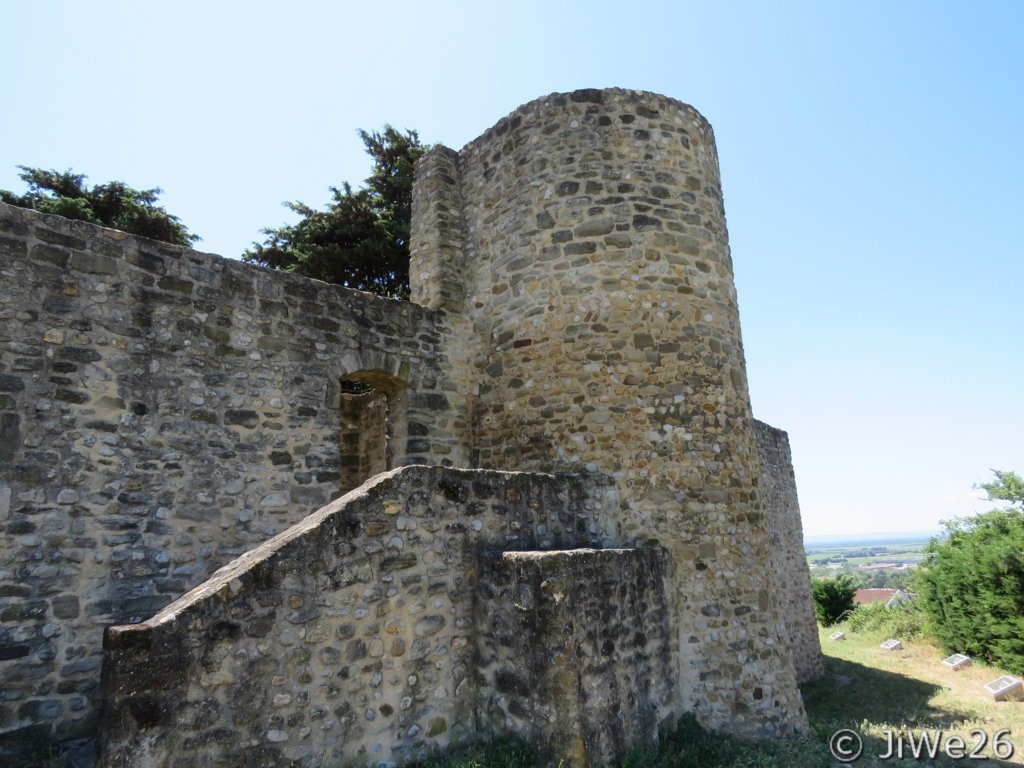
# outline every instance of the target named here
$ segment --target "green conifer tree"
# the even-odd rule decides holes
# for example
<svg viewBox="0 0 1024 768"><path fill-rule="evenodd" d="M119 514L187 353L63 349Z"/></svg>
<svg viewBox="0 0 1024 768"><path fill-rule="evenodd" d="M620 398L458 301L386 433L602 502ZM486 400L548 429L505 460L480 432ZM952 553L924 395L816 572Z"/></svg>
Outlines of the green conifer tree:
<svg viewBox="0 0 1024 768"><path fill-rule="evenodd" d="M86 176L70 169L62 172L19 166L22 172L18 175L30 188L22 196L7 190L0 190L0 201L10 204L74 219L86 221L177 245L189 246L202 238L188 232L187 227L177 218L155 203L162 189L137 190L120 181L115 181L91 187L85 184Z"/></svg>

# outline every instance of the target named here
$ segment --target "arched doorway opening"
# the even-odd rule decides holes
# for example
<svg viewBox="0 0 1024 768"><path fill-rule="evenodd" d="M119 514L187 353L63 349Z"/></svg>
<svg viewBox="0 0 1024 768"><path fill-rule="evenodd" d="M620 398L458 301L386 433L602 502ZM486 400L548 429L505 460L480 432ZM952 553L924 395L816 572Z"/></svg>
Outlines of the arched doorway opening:
<svg viewBox="0 0 1024 768"><path fill-rule="evenodd" d="M404 382L385 372L369 370L347 374L340 379L340 410L341 424L339 461L340 467L340 491L345 493L357 487L376 474L392 469L400 464L405 429Z"/></svg>

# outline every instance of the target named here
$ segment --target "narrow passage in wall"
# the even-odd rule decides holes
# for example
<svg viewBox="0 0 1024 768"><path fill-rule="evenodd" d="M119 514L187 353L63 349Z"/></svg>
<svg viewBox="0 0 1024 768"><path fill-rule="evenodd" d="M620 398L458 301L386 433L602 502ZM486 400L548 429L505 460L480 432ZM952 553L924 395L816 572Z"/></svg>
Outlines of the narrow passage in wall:
<svg viewBox="0 0 1024 768"><path fill-rule="evenodd" d="M360 371L340 379L340 412L341 422L340 445L340 490L342 494L354 489L375 475L396 467L396 449L398 443L396 425L400 424L401 382L380 371Z"/></svg>

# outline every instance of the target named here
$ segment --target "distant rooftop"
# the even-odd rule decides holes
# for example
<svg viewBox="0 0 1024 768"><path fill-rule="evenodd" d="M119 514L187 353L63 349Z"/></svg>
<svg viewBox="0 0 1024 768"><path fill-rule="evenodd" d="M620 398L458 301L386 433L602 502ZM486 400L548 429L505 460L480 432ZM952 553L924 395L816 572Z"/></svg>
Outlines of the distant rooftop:
<svg viewBox="0 0 1024 768"><path fill-rule="evenodd" d="M897 589L880 588L876 589L858 589L854 596L854 603L860 605L867 605L879 602L888 602L898 591Z"/></svg>

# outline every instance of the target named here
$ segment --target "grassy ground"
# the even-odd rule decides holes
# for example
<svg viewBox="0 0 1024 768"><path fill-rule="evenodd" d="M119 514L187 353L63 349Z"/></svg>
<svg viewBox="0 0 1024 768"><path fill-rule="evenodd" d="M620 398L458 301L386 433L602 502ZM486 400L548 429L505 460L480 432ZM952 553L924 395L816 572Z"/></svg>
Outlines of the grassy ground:
<svg viewBox="0 0 1024 768"><path fill-rule="evenodd" d="M783 743L749 744L706 733L690 719L684 719L676 732L668 736L657 754L632 754L623 760L620 768L831 768L842 764L829 753L829 738L842 727L856 731L863 741L863 755L852 765L879 768L894 765L970 766L976 768L1024 765L1024 702L995 703L981 686L1004 673L991 667L971 666L956 673L940 664L944 654L924 641L904 641L904 651L887 652L878 646L887 636L878 631L853 632L847 628L847 640L831 642L827 637L836 627L820 633L827 671L823 679L802 688L812 732L807 738ZM998 730L1008 729L1007 741L1015 753L1007 759L994 759L991 741L980 751L987 759L949 759L940 749L935 759L914 760L907 737L908 732L916 741L924 733L962 736L968 753L978 744L979 736L970 732L976 729L986 732L991 740ZM478 747L475 753L428 764L433 768L530 768L540 765L527 750L508 745L486 746ZM887 731L903 735L904 759L882 759L889 749Z"/></svg>
<svg viewBox="0 0 1024 768"><path fill-rule="evenodd" d="M954 672L940 663L945 654L925 641L903 641L904 650L888 652L878 646L886 636L876 631L848 632L846 641L829 641L830 631L820 633L826 661L826 677L803 688L805 704L815 733L823 743L839 728L855 729L864 739L864 756L855 764L862 766L908 765L923 762L938 766L964 765L981 766L1024 765L1024 704L1017 702L994 703L982 685L1003 674L1001 670L977 665ZM984 731L990 738L1003 729L1010 731L1006 736L1015 754L1007 759L939 759L919 761L911 759L909 745L904 739L906 760L880 759L888 750L887 732L909 732L918 740L923 731L963 737L969 753L981 737L974 730ZM989 743L980 753L992 758L994 745Z"/></svg>

